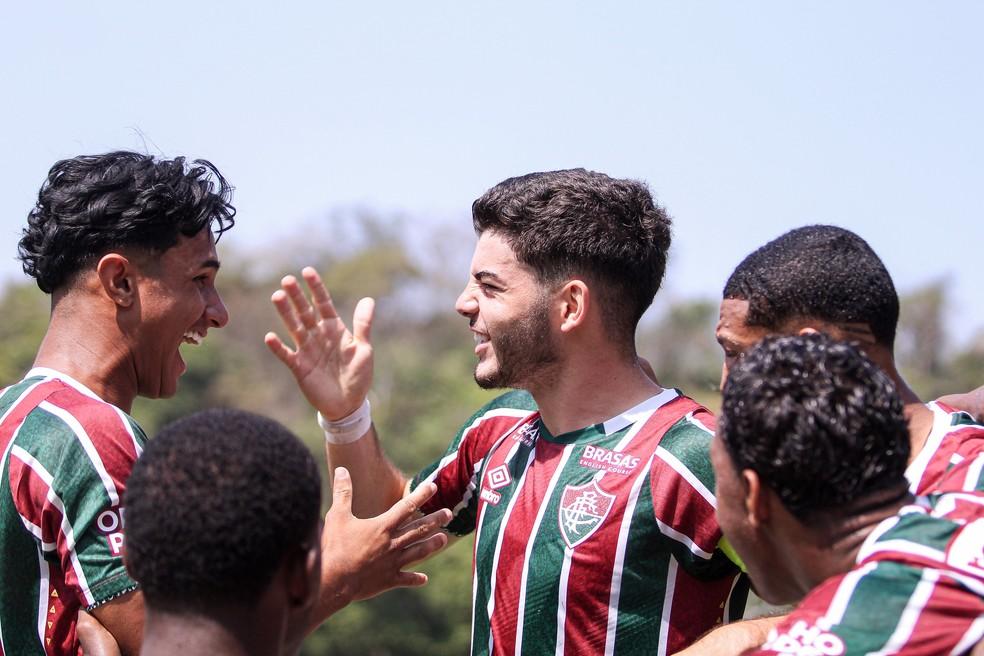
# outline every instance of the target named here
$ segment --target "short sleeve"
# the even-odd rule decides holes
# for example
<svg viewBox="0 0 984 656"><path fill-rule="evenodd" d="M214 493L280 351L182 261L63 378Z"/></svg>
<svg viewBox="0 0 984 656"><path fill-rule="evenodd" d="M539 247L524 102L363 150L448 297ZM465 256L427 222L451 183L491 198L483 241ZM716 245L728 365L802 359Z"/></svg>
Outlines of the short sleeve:
<svg viewBox="0 0 984 656"><path fill-rule="evenodd" d="M440 459L426 467L411 480L412 489L426 481L433 481L438 487L436 494L420 509L424 512L431 512L443 508L452 510L453 517L447 528L454 535L465 535L474 530L478 506L477 487L485 457L497 440L536 411L536 407L530 395L523 391L512 391L498 397L472 415L461 428Z"/></svg>

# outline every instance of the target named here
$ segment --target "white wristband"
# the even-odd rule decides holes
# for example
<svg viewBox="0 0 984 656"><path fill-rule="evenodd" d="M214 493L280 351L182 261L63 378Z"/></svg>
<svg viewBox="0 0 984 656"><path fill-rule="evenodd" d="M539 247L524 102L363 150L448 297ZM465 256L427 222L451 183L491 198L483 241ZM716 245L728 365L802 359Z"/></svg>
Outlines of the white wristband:
<svg viewBox="0 0 984 656"><path fill-rule="evenodd" d="M318 411L317 418L319 426L324 430L326 442L330 444L347 444L356 441L368 432L372 424L370 403L368 397L359 408L349 415L339 420L331 421L325 419Z"/></svg>

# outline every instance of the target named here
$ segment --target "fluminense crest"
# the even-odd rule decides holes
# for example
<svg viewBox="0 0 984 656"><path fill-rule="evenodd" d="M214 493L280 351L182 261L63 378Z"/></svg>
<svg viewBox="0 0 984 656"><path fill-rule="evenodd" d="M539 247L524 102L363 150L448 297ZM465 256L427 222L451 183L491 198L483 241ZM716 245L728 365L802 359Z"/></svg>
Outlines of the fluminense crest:
<svg viewBox="0 0 984 656"><path fill-rule="evenodd" d="M588 539L604 521L615 501L615 495L604 492L598 485L596 480L592 479L589 483L579 486L565 486L562 496L558 516L561 534L568 547L572 549Z"/></svg>

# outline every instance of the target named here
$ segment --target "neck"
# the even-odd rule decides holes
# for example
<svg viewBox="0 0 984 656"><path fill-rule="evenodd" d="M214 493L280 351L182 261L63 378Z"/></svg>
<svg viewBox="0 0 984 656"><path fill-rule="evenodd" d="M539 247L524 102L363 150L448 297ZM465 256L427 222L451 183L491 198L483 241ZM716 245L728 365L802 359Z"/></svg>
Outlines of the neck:
<svg viewBox="0 0 984 656"><path fill-rule="evenodd" d="M221 610L207 616L198 614L168 612L157 609L148 609L141 652L141 656L168 656L174 654L185 656L267 656L280 655L282 650L281 630L275 631L276 618L245 617L242 613Z"/></svg>
<svg viewBox="0 0 984 656"><path fill-rule="evenodd" d="M907 421L910 435L910 462L916 457L925 444L933 425L934 418L933 414L903 379L896 366L893 354L889 350L882 347L868 349L867 354L871 359L893 382L904 405L904 415Z"/></svg>
<svg viewBox="0 0 984 656"><path fill-rule="evenodd" d="M552 435L559 435L605 421L659 393L662 389L647 376L634 357L630 360L619 354L604 354L588 348L577 350L582 356L562 360L554 374L542 378L539 386L528 388L537 404L543 422Z"/></svg>
<svg viewBox="0 0 984 656"><path fill-rule="evenodd" d="M802 555L800 561L806 565L803 578L804 594L832 576L847 572L854 567L861 546L877 525L886 519L896 515L900 508L913 500L907 489L907 481L893 487L870 494L838 511L824 514L812 520L804 530L807 534L807 553Z"/></svg>
<svg viewBox="0 0 984 656"><path fill-rule="evenodd" d="M132 360L123 345L123 337L116 325L86 312L82 303L71 303L67 297L53 303L51 318L47 331L34 362L34 366L51 368L72 377L87 387L102 399L118 407L126 412L130 411L137 392L136 376Z"/></svg>

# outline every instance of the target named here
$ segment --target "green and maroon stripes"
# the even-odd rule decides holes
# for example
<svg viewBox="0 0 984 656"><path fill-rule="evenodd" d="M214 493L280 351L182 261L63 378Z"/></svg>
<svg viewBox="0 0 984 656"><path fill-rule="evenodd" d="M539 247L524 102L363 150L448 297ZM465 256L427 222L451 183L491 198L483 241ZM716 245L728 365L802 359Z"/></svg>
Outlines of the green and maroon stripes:
<svg viewBox="0 0 984 656"><path fill-rule="evenodd" d="M720 535L714 516L713 485L706 448L710 433L693 415L705 410L671 390L603 424L555 437L548 434L535 414L503 436L497 425L498 440L482 460L474 496L478 500L473 611L473 654L577 654L648 653L660 643L665 654L680 648L720 621L738 570L715 548ZM481 425L469 429L480 434Z"/></svg>
<svg viewBox="0 0 984 656"><path fill-rule="evenodd" d="M956 410L936 400L926 405L934 414L934 423L924 445L906 469L906 476L910 483L910 491L914 494L923 495L944 490L944 481L949 482L949 471L968 458L972 459L984 451L984 426L975 422L971 416L964 412Z"/></svg>
<svg viewBox="0 0 984 656"><path fill-rule="evenodd" d="M75 624L79 607L91 607L136 586L126 574L122 562L123 512L121 502L128 475L145 442L145 435L125 413L101 400L77 382L49 370L33 370L24 381L5 390L0 400L0 444L4 448L0 488L0 547L5 555L0 577L5 594L0 602L0 633L6 653L65 653L75 650ZM24 608L32 608L29 624Z"/></svg>

